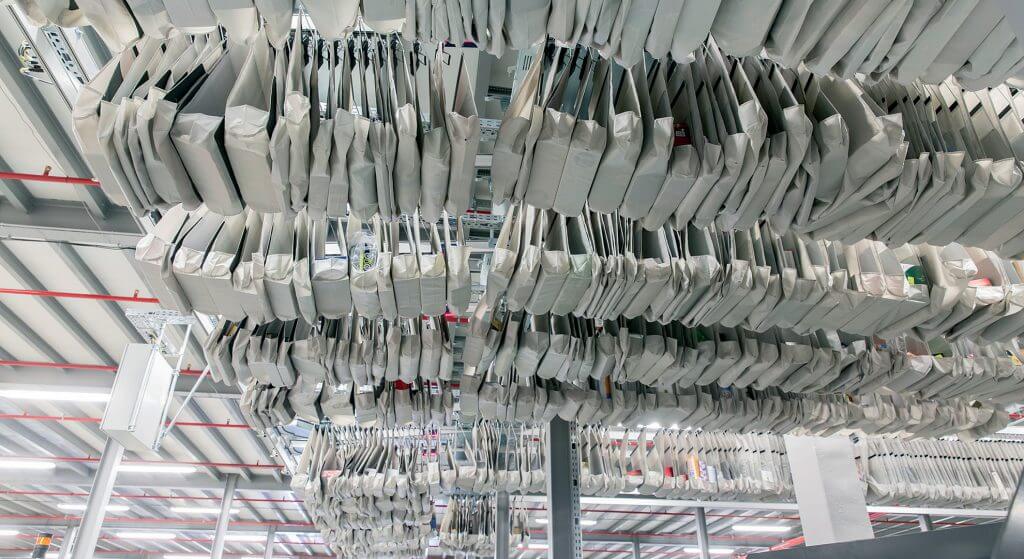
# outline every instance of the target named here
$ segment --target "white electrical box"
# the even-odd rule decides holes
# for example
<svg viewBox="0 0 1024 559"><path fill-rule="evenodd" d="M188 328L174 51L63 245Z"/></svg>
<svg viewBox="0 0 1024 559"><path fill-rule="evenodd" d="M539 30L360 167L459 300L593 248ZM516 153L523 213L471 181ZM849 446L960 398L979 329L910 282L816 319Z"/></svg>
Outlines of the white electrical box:
<svg viewBox="0 0 1024 559"><path fill-rule="evenodd" d="M174 368L161 353L158 345L146 344L128 344L121 358L109 401L106 407L100 427L103 432L120 443L127 449L137 452L152 451L158 448L173 384L176 378Z"/></svg>

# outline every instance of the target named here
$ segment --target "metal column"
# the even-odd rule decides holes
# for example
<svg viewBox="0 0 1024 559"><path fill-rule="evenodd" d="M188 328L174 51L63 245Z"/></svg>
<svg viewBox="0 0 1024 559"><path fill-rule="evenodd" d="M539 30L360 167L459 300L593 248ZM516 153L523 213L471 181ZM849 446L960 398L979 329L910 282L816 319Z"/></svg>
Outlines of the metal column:
<svg viewBox="0 0 1024 559"><path fill-rule="evenodd" d="M548 514L547 539L549 559L580 559L582 554L582 537L580 521L579 450L575 423L569 423L557 417L548 424L546 439L547 471L546 480L548 500Z"/></svg>
<svg viewBox="0 0 1024 559"><path fill-rule="evenodd" d="M931 515L927 514L922 514L918 516L920 531L925 532L929 532L935 529L934 527Z"/></svg>
<svg viewBox="0 0 1024 559"><path fill-rule="evenodd" d="M78 527L71 527L66 530L62 540L59 552L58 559L71 559L71 554L74 543L77 538L78 531Z"/></svg>
<svg viewBox="0 0 1024 559"><path fill-rule="evenodd" d="M276 534L276 526L271 525L268 529L264 555L264 559L273 559L274 546L275 542Z"/></svg>
<svg viewBox="0 0 1024 559"><path fill-rule="evenodd" d="M633 559L642 559L640 540L639 542L639 537L634 537L632 541L632 547Z"/></svg>
<svg viewBox="0 0 1024 559"><path fill-rule="evenodd" d="M510 510L509 493L502 491L497 493L496 498L496 536L495 559L508 559L509 555L510 521Z"/></svg>
<svg viewBox="0 0 1024 559"><path fill-rule="evenodd" d="M238 480L238 474L228 474L222 499L220 514L216 526L214 540L211 555L211 559L222 559L223 555L227 529L230 522L230 518L234 495Z"/></svg>
<svg viewBox="0 0 1024 559"><path fill-rule="evenodd" d="M124 455L124 447L113 439L108 438L105 445L93 482L87 502L86 509L81 518L78 530L78 537L72 544L72 559L91 559L94 555L107 505L113 490L118 468Z"/></svg>
<svg viewBox="0 0 1024 559"><path fill-rule="evenodd" d="M700 559L711 559L705 511L703 507L694 508L697 532L697 540L699 551Z"/></svg>
<svg viewBox="0 0 1024 559"><path fill-rule="evenodd" d="M797 437L786 435L785 441L805 543L810 546L860 540L872 539L874 535L868 514L864 494L855 463L853 443L847 437Z"/></svg>

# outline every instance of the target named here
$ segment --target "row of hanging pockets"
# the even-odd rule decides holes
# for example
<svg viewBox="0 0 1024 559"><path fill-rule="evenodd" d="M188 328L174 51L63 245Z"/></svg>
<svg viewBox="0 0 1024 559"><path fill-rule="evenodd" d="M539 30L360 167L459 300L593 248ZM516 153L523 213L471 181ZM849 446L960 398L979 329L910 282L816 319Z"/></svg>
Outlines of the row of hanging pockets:
<svg viewBox="0 0 1024 559"><path fill-rule="evenodd" d="M401 0L363 2L359 0L305 0L303 4L318 31L329 39L340 39L355 29L359 17L379 32L390 32L400 26L406 39L427 42L471 43L499 57L508 49L525 49L549 36L560 44L589 46L627 67L642 60L645 52L656 59L669 55L680 62L689 58L710 33L729 55L744 56L762 53L787 67L805 66L816 73L852 77L860 73L876 80L888 77L906 83L916 80L937 84L951 75L972 89L990 88L1018 77L1024 64L1024 50L1003 10L986 2L940 3L905 0L888 3L829 3L823 6L804 0L692 0L662 3L646 2L539 0L513 4L500 0L480 2ZM295 0L258 0L244 7L224 0L165 2L128 1L128 5L92 0L67 10L43 9L30 0L29 16L63 26L76 25L83 14L109 42L123 45L138 35L134 19L147 35L165 38L174 27L187 33L206 33L222 26L237 44L249 41L262 17L274 44L282 47L288 36Z"/></svg>
<svg viewBox="0 0 1024 559"><path fill-rule="evenodd" d="M757 332L776 326L806 333L820 328L864 335L895 336L914 327L924 340L946 335L955 338L969 336L988 342L1008 340L1024 332L1023 263L999 257L995 252L959 246L904 245L889 249L879 241L863 240L851 244L807 239L790 231L780 235L767 221L746 230L728 231L690 227L678 232L666 226L649 232L630 219L588 212L578 218L567 218L525 206L513 206L507 215L489 263L483 301L492 306L503 300L510 310L542 314L550 312L606 320L641 317L664 323L680 321L687 325L742 326Z"/></svg>
<svg viewBox="0 0 1024 559"><path fill-rule="evenodd" d="M663 325L638 319L599 322L567 316L535 315L508 312L502 315L475 314L471 320L462 358L467 369L485 375L485 381L528 383L531 377L581 384L609 377L613 382L639 382L648 386L705 385L766 388L775 386L787 392L868 393L883 389L927 397L1011 400L1024 389L1024 369L1020 364L1020 350L1015 344L979 345L955 341L956 350L943 340L934 340L931 346L912 335L886 342L819 329L807 335L774 328L761 333L719 326L687 328L678 323Z"/></svg>
<svg viewBox="0 0 1024 559"><path fill-rule="evenodd" d="M995 441L907 440L884 438L867 438L856 445L858 465L867 486L867 496L870 503L879 505L898 504L905 506L943 506L1004 509L1011 502L1018 479L1024 466L1024 449L1019 442Z"/></svg>
<svg viewBox="0 0 1024 559"><path fill-rule="evenodd" d="M495 144L492 171L493 198L497 201L512 199L575 217L586 207L599 212L614 212L640 221L652 231L669 222L680 229L691 223L703 228L713 224L727 230L749 228L767 215L780 230L832 216L843 217L864 196L900 175L906 151L900 119L877 111L857 83L782 68L760 58L726 58L712 40L689 62L641 63L619 72L609 64L578 53L567 56L560 71L561 50L543 73L544 56L539 53L504 116ZM568 82L579 90L575 101L561 98ZM581 103L589 90L589 105Z"/></svg>
<svg viewBox="0 0 1024 559"><path fill-rule="evenodd" d="M292 490L302 497L315 525L320 528L331 548L352 551L353 547L367 551L378 543L359 540L353 541L350 531L367 533L381 537L395 535L393 551L415 549L421 536L429 536L433 511L426 481L426 465L411 432L353 430L329 425L318 425L313 428L291 482ZM374 547L374 551L381 552L383 548Z"/></svg>
<svg viewBox="0 0 1024 559"><path fill-rule="evenodd" d="M481 557L494 555L498 539L497 534L498 524L497 515L502 513L498 510L496 498L492 495L476 496L452 495L444 505L444 513L437 525L439 545L444 552L453 554L462 553ZM511 550L529 544L528 518L525 501L517 499L511 502L508 509L509 521L507 525L509 529L508 542Z"/></svg>
<svg viewBox="0 0 1024 559"><path fill-rule="evenodd" d="M797 219L794 228L815 238L850 240L869 236L893 246L908 242L942 245L954 242L990 250L1006 256L1019 255L1024 249L1024 221L1020 217L1022 206L1022 179L1020 138L1024 132L1020 124L1024 99L1006 85L971 93L952 80L938 85L915 84L907 86L885 81L863 87L861 102L871 106L875 112L888 114L906 142L905 160L896 175L888 175L888 182L870 179L871 189L865 188L853 193L838 210L819 211L820 202L816 201L807 219ZM857 130L852 124L849 128L851 141ZM857 173L864 175L873 169L868 167ZM850 160L848 170L856 169Z"/></svg>
<svg viewBox="0 0 1024 559"><path fill-rule="evenodd" d="M673 386L651 387L637 383L616 383L607 378L576 383L517 376L505 380L491 373L477 373L468 368L460 379L459 405L463 417L488 419L544 422L556 417L581 423L682 425L697 428L743 432L808 433L827 435L850 429L873 433L911 432L923 436L942 436L969 432L974 436L983 436L1002 430L1009 422L1009 415L998 406L961 399L939 400L890 393L858 395L836 394L788 393L773 387L765 389L706 386Z"/></svg>
<svg viewBox="0 0 1024 559"><path fill-rule="evenodd" d="M312 326L300 321L257 324L224 322L204 343L204 352L215 380L229 384L246 383L251 377L264 384L293 388L298 380L314 384L326 381L333 385L376 386L383 382L450 381L453 373L454 359L452 340L445 321L440 319L410 319L392 322L381 319L368 319L355 315L335 320L324 320Z"/></svg>
<svg viewBox="0 0 1024 559"><path fill-rule="evenodd" d="M219 34L142 39L120 54L85 85L74 109L74 128L82 150L106 194L138 215L180 203L192 211L202 203L221 215L237 215L247 207L264 212L293 212L307 207L311 215L341 217L350 212L368 221L375 213L390 217L420 211L429 221L436 221L445 207L454 214L464 213L471 203L480 135L479 120L469 77L460 56L455 98L449 111L445 99L440 50L434 63L424 66L425 79L417 80L420 56L394 40L326 42L303 33L299 27L289 45L273 48L261 33L248 44L230 45ZM430 86L429 130L422 131L416 82L424 81Z"/></svg>
<svg viewBox="0 0 1024 559"><path fill-rule="evenodd" d="M888 3L830 3L823 5L803 0L689 0L676 2L625 2L597 0L586 2L534 0L513 6L500 1L466 3L453 0L430 2L406 0L404 34L427 42L446 41L458 44L468 40L500 57L506 48L523 49L549 36L561 44L589 46L627 67L642 60L645 52L656 59L669 55L679 62L690 58L709 34L729 55L744 56L762 54L790 68L803 64L817 74L833 74L848 78L861 73L875 80L890 77L908 83L918 79L935 84L953 75L976 90L1018 77L1024 64L1024 45L1017 40L1011 24L998 7L972 1L960 5L904 0Z"/></svg>
<svg viewBox="0 0 1024 559"><path fill-rule="evenodd" d="M452 423L455 413L454 392L449 382L416 381L408 384L400 381L358 386L348 383L333 384L329 381L317 382L301 378L290 388L274 386L262 383L254 378L244 387L241 406L248 424L259 431L290 424L296 417L311 422L330 421L338 425L354 425L392 427L412 425L447 425Z"/></svg>
<svg viewBox="0 0 1024 559"><path fill-rule="evenodd" d="M782 436L773 435L682 431L678 430L626 430L620 435L612 435L607 427L585 427L580 430L581 451L580 492L587 495L608 496L633 492L665 498L723 500L787 501L793 498L792 482Z"/></svg>
<svg viewBox="0 0 1024 559"><path fill-rule="evenodd" d="M308 218L304 210L293 217L283 214L263 214L252 211L226 217L201 207L192 213L174 205L136 247L136 260L164 306L184 312L194 310L239 321L246 317L255 322L302 319L311 325L321 318L336 319L356 311L363 317L393 319L467 313L471 298L470 252L460 218L453 228L446 215L440 227L435 223L423 223L415 216L402 222L383 223L376 218L370 227L351 216L346 226L334 218Z"/></svg>

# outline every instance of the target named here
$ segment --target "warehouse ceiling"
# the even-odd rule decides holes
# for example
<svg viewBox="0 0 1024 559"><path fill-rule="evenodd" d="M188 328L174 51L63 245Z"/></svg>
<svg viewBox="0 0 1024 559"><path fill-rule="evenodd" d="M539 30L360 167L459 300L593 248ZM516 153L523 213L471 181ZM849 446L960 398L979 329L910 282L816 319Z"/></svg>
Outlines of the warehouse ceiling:
<svg viewBox="0 0 1024 559"><path fill-rule="evenodd" d="M112 205L95 185L5 179L0 204L0 288L9 291L0 294L0 460L18 458L56 462L53 469L29 471L0 468L0 557L26 557L36 532L53 531L57 550L84 504L105 440L98 427L104 404L59 401L60 392L109 392L122 350L127 343L148 341L144 322L160 309L133 264L133 247L151 222L133 218L126 209ZM121 473L106 519L97 557L200 557L209 552L221 492L228 475L240 476L226 550L228 557L263 556L268 531L275 545L273 557L330 557L330 553L297 498L288 488L287 469L301 450L301 427L264 436L246 426L238 407L238 388L217 384L207 378L200 383L159 452L126 455L126 463L175 467L186 473ZM60 38L49 40L7 4L0 9L0 171L88 178L90 174L72 138L70 104L76 90L75 69L90 77L109 54L90 28L58 31ZM687 557L697 541L693 514L680 505L596 504L583 500L584 556L596 558L631 557L634 544L643 545L644 557ZM754 510L724 506L706 509L712 547L741 552L763 550L801 536L795 511ZM474 77L484 100L484 117L500 118L499 97L510 89L516 59L485 56ZM198 316L186 351L185 368L193 372L180 378L171 413L181 407L204 365L200 344L212 321ZM876 514L872 519L877 536L917 531L919 521L915 515ZM543 502L529 504L534 544L517 552L517 558L544 558ZM992 518L945 515L933 517L938 527L996 521ZM789 530L771 534L740 534L732 529L738 523L780 526ZM54 297L54 292L97 295L101 298ZM50 395L40 400L12 399L11 394ZM63 58L55 45L66 45L72 59ZM175 340L180 340L183 328L175 327Z"/></svg>

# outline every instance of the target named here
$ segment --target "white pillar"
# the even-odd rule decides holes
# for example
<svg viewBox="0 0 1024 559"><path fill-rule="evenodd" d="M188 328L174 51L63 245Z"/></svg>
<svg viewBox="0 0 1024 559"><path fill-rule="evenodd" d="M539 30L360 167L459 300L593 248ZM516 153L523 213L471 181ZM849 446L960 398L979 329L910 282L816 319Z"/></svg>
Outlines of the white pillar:
<svg viewBox="0 0 1024 559"><path fill-rule="evenodd" d="M510 535L510 509L509 494L504 491L499 491L496 496L496 541L494 559L509 559Z"/></svg>
<svg viewBox="0 0 1024 559"><path fill-rule="evenodd" d="M548 513L547 540L549 559L581 559L582 538L580 520L579 453L575 423L569 423L557 417L548 424L546 439L546 452Z"/></svg>
<svg viewBox="0 0 1024 559"><path fill-rule="evenodd" d="M701 559L711 559L710 550L705 511L703 507L694 508L696 524L699 555Z"/></svg>
<svg viewBox="0 0 1024 559"><path fill-rule="evenodd" d="M786 435L785 440L805 543L810 546L874 538L867 510L865 498L856 468L853 443L847 437L807 437Z"/></svg>
<svg viewBox="0 0 1024 559"><path fill-rule="evenodd" d="M211 555L211 559L222 559L223 555L227 529L230 522L231 511L234 495L238 480L238 474L229 474L227 477L221 505L221 511L216 526L214 540Z"/></svg>
<svg viewBox="0 0 1024 559"><path fill-rule="evenodd" d="M271 525L268 530L266 542L264 555L264 559L273 559L274 548L276 535L276 525Z"/></svg>
<svg viewBox="0 0 1024 559"><path fill-rule="evenodd" d="M71 559L92 559L95 551L105 513L115 482L118 468L124 455L124 447L114 439L108 438L105 445L93 482L87 502L86 509L81 518L79 526L77 539L73 543Z"/></svg>
<svg viewBox="0 0 1024 559"><path fill-rule="evenodd" d="M74 543L77 538L78 531L78 527L70 527L65 531L59 552L58 559L71 559L71 554Z"/></svg>

